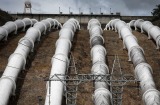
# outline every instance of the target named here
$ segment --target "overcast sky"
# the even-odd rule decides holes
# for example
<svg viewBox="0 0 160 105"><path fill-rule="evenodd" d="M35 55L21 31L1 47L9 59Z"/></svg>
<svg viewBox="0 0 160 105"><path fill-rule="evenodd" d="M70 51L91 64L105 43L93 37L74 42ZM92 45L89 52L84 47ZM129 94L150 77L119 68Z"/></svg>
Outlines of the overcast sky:
<svg viewBox="0 0 160 105"><path fill-rule="evenodd" d="M79 9L80 7L80 11L84 13L84 14L88 14L90 10L89 8L91 8L91 11L94 13L100 13L100 8L103 13L108 14L110 13L110 9L111 7L111 12L116 13L116 12L120 12L123 15L133 15L131 16L138 15L144 15L142 16L150 15L153 9L156 5L160 4L160 0L31 0L32 6L32 12L35 13L55 13L53 14L59 13L59 8L60 6L60 11L64 13L69 13L69 8L70 6L70 11L74 13L79 13ZM22 13L24 10L24 1L26 0L0 0L0 8L4 10L8 11L12 13L17 13L15 12Z"/></svg>

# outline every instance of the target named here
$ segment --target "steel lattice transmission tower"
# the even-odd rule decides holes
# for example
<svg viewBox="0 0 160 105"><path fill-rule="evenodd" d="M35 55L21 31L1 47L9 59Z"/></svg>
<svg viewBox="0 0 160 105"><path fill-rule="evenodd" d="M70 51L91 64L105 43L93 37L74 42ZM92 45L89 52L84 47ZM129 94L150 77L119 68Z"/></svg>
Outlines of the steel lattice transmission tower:
<svg viewBox="0 0 160 105"><path fill-rule="evenodd" d="M31 14L32 12L32 8L31 10L32 6L32 5L30 0L26 0L24 3L24 14Z"/></svg>

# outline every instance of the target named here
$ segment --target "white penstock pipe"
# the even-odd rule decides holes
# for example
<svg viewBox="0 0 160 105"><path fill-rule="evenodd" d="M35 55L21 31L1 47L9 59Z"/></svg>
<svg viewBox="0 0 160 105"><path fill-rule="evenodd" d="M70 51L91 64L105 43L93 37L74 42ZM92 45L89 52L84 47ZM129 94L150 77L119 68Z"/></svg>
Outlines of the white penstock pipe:
<svg viewBox="0 0 160 105"><path fill-rule="evenodd" d="M74 34L76 31L76 30L80 28L79 23L76 19L71 18L66 22L64 24L59 34L59 38L56 43L56 50L54 55L52 59L52 66L50 76L50 80L55 79L59 79L53 75L57 74L61 74L63 75L65 74L67 69L68 69L69 63L69 58L68 58L71 47L72 46L71 41L73 40ZM64 83L63 83L60 81L49 81L47 84L47 92L45 101L45 105L61 105L62 103L62 99L64 92L63 94L64 88ZM61 78L61 79L65 79L64 78L63 76L59 78ZM51 77L54 76L53 78Z"/></svg>
<svg viewBox="0 0 160 105"><path fill-rule="evenodd" d="M122 27L123 21L119 21L114 24L116 24L114 28L116 28L121 36L123 40L124 44L128 50L128 54L130 58L131 62L132 61L135 68L135 74L136 78L140 81L140 85L142 92L143 98L143 102L144 100L145 105L160 105L160 93L156 88L152 75L152 70L151 66L147 63L145 58L143 49L139 46L137 41L133 34L132 33L129 27L130 25L131 27L133 23L128 26L127 24L123 26ZM137 21L137 27L141 26L140 23L144 21L143 20L139 20L139 24Z"/></svg>
<svg viewBox="0 0 160 105"><path fill-rule="evenodd" d="M88 24L88 27L90 35L90 43L92 47L91 51L92 65L93 65L91 70L92 74L97 75L104 75L109 74L109 70L107 65L106 64L106 57L105 57L107 52L106 51L104 47L103 48L104 40L102 36L103 31L102 31L99 21L96 19L91 19ZM94 98L94 104L97 105L111 105L111 93L110 93L108 84L105 82L95 82L94 85L95 85ZM98 79L100 79L99 77Z"/></svg>
<svg viewBox="0 0 160 105"><path fill-rule="evenodd" d="M149 39L153 38L156 43L157 46L156 49L159 49L160 45L160 28L159 27L154 25L149 21L145 21L141 19L137 19L139 20L130 21L129 25L130 23L131 25L129 26L133 27L133 22L134 24L134 26L136 30L138 29L142 30L141 31L142 34L144 32L148 34L148 39Z"/></svg>
<svg viewBox="0 0 160 105"><path fill-rule="evenodd" d="M26 27L34 25L37 21L38 20L34 19L25 18L21 20L19 19L13 22L11 21L8 22L4 25L0 27L0 40L4 39L4 37L6 41L7 40L8 34L13 33L11 32L15 32L16 35L18 30L19 29L23 29L24 31Z"/></svg>
<svg viewBox="0 0 160 105"><path fill-rule="evenodd" d="M104 30L109 30L107 29L112 30L110 29L114 30L115 25L114 27L115 23L116 22L120 20L121 19L114 19L110 21L109 20L109 24L108 22Z"/></svg>
<svg viewBox="0 0 160 105"><path fill-rule="evenodd" d="M49 24L51 24L51 26L57 25L58 24L53 24L54 22L55 21L51 19L47 19L37 23L34 26L28 29L25 36L21 39L20 39L17 47L13 54L9 57L8 62L8 63L2 76L0 79L0 105L7 105L7 104L9 100L10 95L13 94L13 95L15 94L16 84L16 80L18 76L18 75L22 69L25 69L26 59L30 51L32 51L34 47L34 43L35 41L40 39L42 33L46 31L47 30L49 30L50 26Z"/></svg>

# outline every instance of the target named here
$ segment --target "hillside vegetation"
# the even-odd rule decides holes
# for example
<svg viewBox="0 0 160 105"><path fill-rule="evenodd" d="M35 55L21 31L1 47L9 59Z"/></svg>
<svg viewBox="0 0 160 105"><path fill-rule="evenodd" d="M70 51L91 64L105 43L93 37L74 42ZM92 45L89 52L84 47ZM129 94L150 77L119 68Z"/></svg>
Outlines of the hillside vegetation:
<svg viewBox="0 0 160 105"><path fill-rule="evenodd" d="M4 25L7 21L13 21L13 20L12 16L7 13L7 12L0 9L0 26Z"/></svg>

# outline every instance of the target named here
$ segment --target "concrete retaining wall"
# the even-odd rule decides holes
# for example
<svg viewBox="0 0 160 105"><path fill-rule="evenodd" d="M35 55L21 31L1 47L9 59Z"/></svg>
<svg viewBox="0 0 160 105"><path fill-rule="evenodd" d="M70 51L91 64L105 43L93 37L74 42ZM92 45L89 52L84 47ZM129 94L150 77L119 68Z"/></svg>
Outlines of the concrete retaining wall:
<svg viewBox="0 0 160 105"><path fill-rule="evenodd" d="M74 18L78 20L81 24L87 24L88 22L91 18L95 18L99 20L102 24L106 24L107 23L112 19L119 18L127 22L134 19L138 19L140 18L146 20L151 20L152 18L152 16L128 16L112 15L106 15L102 14L104 15L97 14L99 15L94 14L90 15L91 14L82 14L84 15L78 14L10 14L16 19L21 19L26 17L30 18L34 18L40 21L43 19L49 18L53 18L58 20L60 23L64 23L65 22L70 18Z"/></svg>

